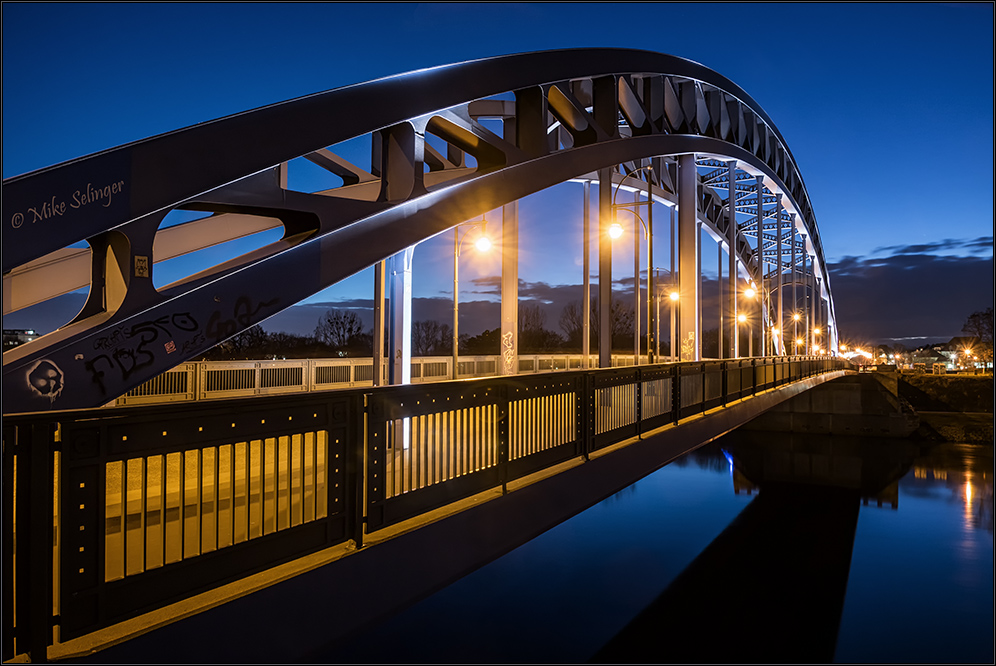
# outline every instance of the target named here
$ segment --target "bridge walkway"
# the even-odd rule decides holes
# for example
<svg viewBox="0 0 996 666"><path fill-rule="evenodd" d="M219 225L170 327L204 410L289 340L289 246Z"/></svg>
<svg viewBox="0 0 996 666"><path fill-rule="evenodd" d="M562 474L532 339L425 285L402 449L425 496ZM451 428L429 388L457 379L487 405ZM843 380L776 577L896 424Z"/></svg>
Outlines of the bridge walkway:
<svg viewBox="0 0 996 666"><path fill-rule="evenodd" d="M11 416L4 422L4 465L6 486L32 501L7 502L4 517L13 561L4 574L17 589L7 603L18 610L4 646L5 660L45 649L49 658L76 658L102 646L95 659L106 662L134 650L176 655L178 661L286 661L290 636L296 652L346 634L445 585L648 474L670 460L746 422L783 401L846 371L842 360L796 357L610 369L337 392L314 396L272 397L193 404ZM179 655L192 640L213 636L220 654ZM55 530L37 530L48 515Z"/></svg>

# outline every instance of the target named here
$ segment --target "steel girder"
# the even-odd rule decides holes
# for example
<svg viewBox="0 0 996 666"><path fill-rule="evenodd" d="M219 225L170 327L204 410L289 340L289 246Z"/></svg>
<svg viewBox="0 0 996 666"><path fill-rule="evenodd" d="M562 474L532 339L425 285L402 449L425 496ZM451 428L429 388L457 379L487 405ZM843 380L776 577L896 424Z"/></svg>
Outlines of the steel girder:
<svg viewBox="0 0 996 666"><path fill-rule="evenodd" d="M674 193L674 162L663 157L690 153L721 162L735 159L740 170L762 178L808 233L807 251L817 259L832 316L832 302L815 218L799 169L777 128L748 94L717 72L675 56L625 49L574 49L498 57L429 69L329 91L183 129L6 180L3 184L4 279L32 262L84 239L92 246L91 294L81 313L66 327L4 354L3 387L6 413L97 406L340 280L422 240L511 201L608 166L655 160L652 188ZM162 218L176 208L275 220L285 231L280 241L157 291L152 285L153 247ZM287 190L281 165L302 156L343 178L343 187L318 193ZM374 159L370 172L354 167L327 148L366 133L373 137ZM701 220L722 234L727 226L725 204L710 187L700 187L698 204ZM498 137L477 120L485 116L510 119L514 134ZM748 266L756 254L741 236L736 251ZM445 156L426 141L427 133L446 142ZM466 154L473 156L477 167L467 167Z"/></svg>

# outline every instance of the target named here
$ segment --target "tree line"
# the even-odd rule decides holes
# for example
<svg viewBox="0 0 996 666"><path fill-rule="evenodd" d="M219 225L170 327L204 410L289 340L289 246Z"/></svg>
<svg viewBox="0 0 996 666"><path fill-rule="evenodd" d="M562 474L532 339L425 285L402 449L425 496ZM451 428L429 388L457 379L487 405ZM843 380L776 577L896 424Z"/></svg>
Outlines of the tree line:
<svg viewBox="0 0 996 666"><path fill-rule="evenodd" d="M373 350L373 328L364 330L360 317L354 311L334 308L323 313L310 336L266 332L258 324L219 344L204 355L204 360L234 360L279 358L370 357ZM579 299L563 307L558 323L559 330L553 330L547 326L546 313L539 304L523 303L519 306L518 353L581 352L583 326L582 305ZM432 320L419 320L412 323L412 356L447 356L452 354L453 336L450 324ZM614 299L610 307L610 328L613 350L632 353L634 308ZM501 350L501 326L476 335L460 334L459 352L468 355L498 355ZM597 353L599 340L597 299L593 299L590 306L590 353ZM661 353L667 353L665 342Z"/></svg>
<svg viewBox="0 0 996 666"><path fill-rule="evenodd" d="M373 328L364 331L360 317L354 311L332 308L321 316L311 337L279 332L267 332L256 325L215 346L203 356L203 360L249 360L279 358L370 357L373 351ZM567 304L562 310L558 323L559 331L547 328L546 313L539 304L520 303L518 353L580 353L582 346L583 320L582 302L578 300ZM417 356L447 356L452 354L452 329L449 324L431 320L419 320L412 323L412 355ZM610 331L613 352L633 353L634 309L614 299L610 307ZM969 314L961 331L977 339L980 358L988 362L993 361L993 307ZM498 355L501 351L501 327L495 327L474 336L460 335L459 352L466 355ZM598 302L592 298L590 314L590 353L597 353L599 347ZM702 331L702 354L707 357L718 357L718 328ZM670 355L668 335L662 331L661 354ZM725 335L723 341L723 357L731 357L729 336ZM741 331L741 350L747 350L746 331ZM646 349L646 336L642 336L642 348Z"/></svg>

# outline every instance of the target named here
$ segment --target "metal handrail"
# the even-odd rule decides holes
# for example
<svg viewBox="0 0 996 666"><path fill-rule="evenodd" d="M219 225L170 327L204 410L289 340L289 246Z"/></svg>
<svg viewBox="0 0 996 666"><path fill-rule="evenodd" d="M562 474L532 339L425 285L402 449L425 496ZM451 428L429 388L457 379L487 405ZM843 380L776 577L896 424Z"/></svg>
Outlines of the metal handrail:
<svg viewBox="0 0 996 666"><path fill-rule="evenodd" d="M361 548L366 534L581 456L654 429L778 385L845 368L848 362L830 357L788 357L646 365L404 385L202 401L195 404L136 406L110 412L101 408L5 416L3 427L3 546L13 557L4 561L5 600L2 657L5 661L21 654L44 654L58 624L60 641L77 638L273 566L350 540ZM243 362L241 370L305 368L304 362ZM719 376L720 395L705 389L711 375Z"/></svg>

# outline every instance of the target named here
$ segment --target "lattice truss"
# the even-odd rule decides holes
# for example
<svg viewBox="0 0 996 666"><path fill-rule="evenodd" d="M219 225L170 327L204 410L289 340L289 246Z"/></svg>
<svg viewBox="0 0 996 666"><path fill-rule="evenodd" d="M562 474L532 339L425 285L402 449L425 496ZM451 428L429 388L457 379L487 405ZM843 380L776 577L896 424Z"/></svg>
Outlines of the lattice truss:
<svg viewBox="0 0 996 666"><path fill-rule="evenodd" d="M833 308L815 216L799 170L775 125L745 91L712 70L674 56L621 49L579 49L498 57L415 72L308 96L140 141L3 182L3 302L5 314L90 285L86 306L65 328L4 354L5 411L98 406L309 296L416 243L517 199L568 180L589 178L606 167L641 189L652 186L656 197L676 203L677 155L695 153L701 177L697 205L704 226L726 239L730 204L722 195L727 161L736 160L736 253L754 278L787 268L792 242L820 277L831 320ZM279 240L168 285L153 287L152 276L158 262L269 229L283 230ZM327 189L301 192L288 183L288 162L307 160L342 181ZM338 148L365 135L372 150L369 168L344 159ZM207 216L166 228L162 221L173 210L202 211ZM39 366L51 374L59 389L31 383ZM777 263L779 224L782 228L782 262ZM804 239L786 231L792 225L807 233ZM53 214L43 203L66 206ZM645 164L654 168L622 176ZM778 194L782 212L775 220Z"/></svg>
<svg viewBox="0 0 996 666"><path fill-rule="evenodd" d="M781 270L783 285L789 285L794 274L799 285L807 284L807 276L814 275L804 261L806 250L805 237L798 234L795 216L780 207L777 194L763 184L759 187L755 176L745 171L735 170L734 201L735 212L745 217L738 217L737 231L754 241L753 251L748 262L751 267L751 275L756 279L774 280ZM730 210L728 165L714 159L697 159L697 166L706 169L700 177L703 185L714 189L713 195L723 198L725 209ZM758 219L762 220L760 235L758 231Z"/></svg>

